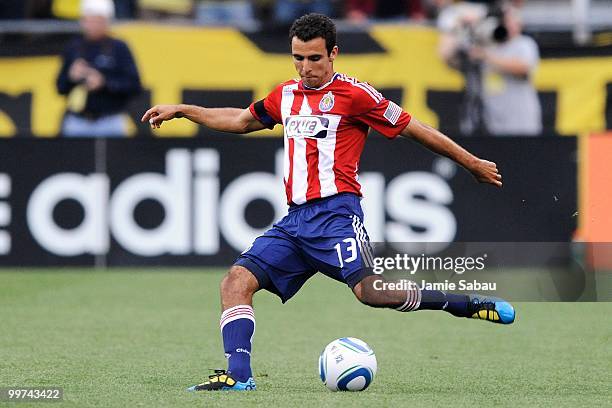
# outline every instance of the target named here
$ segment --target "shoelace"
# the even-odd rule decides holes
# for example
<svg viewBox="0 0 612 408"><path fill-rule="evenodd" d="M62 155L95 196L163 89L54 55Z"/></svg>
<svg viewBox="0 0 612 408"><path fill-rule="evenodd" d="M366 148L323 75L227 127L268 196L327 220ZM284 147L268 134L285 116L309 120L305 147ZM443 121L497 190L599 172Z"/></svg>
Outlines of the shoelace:
<svg viewBox="0 0 612 408"><path fill-rule="evenodd" d="M209 375L209 379L212 379L221 375L226 374L226 370L222 369L212 369L214 370L214 374Z"/></svg>
<svg viewBox="0 0 612 408"><path fill-rule="evenodd" d="M491 301L482 301L478 298L473 298L470 303L471 303L473 307L473 311L476 311L484 309L483 308L487 310L495 310L495 302Z"/></svg>

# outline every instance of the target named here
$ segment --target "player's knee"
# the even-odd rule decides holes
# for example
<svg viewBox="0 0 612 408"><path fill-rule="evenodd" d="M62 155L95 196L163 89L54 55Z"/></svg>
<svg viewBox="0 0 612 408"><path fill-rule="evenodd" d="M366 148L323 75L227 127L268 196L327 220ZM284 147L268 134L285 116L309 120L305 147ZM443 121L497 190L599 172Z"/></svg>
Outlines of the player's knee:
<svg viewBox="0 0 612 408"><path fill-rule="evenodd" d="M360 302L365 305L370 306L374 306L374 304L372 302L372 298L371 300L368 296L361 292L355 292L355 295Z"/></svg>
<svg viewBox="0 0 612 408"><path fill-rule="evenodd" d="M230 269L221 282L220 287L221 294L223 298L231 298L236 297L240 298L252 296L252 295L257 289L257 280L250 271L243 267L234 265Z"/></svg>

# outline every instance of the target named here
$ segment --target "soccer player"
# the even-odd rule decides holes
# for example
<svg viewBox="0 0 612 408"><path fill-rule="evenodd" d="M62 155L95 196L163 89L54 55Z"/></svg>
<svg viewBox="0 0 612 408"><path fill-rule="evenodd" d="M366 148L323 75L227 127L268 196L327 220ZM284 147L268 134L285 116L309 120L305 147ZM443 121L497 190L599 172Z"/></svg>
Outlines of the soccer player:
<svg viewBox="0 0 612 408"><path fill-rule="evenodd" d="M209 108L185 105L158 105L148 110L141 119L158 129L164 121L183 117L215 130L234 133L246 133L282 124L284 128L284 181L289 209L288 214L241 254L222 281L220 286L222 309L220 325L229 370L218 370L204 383L191 387L191 391L224 390L255 390L250 364L252 340L255 329L255 317L252 305L252 297L260 288L275 293L286 303L317 270L349 286L359 301L369 306L391 308L403 312L422 310L443 310L455 316L480 319L505 324L513 323L515 314L513 307L502 299L446 293L434 290L422 290L415 285L407 290L373 290L373 282L381 277L366 268L361 255L369 250L368 237L363 225L363 214L360 205L360 185L357 179L360 157L370 127L390 139L400 135L415 140L435 152L450 158L472 173L478 181L500 187L502 178L495 163L476 157L438 131L420 122L383 96L368 84L334 71L333 64L338 54L335 24L325 15L309 14L296 20L290 29L291 51L294 65L301 79L291 80L278 85L269 95L245 108Z"/></svg>

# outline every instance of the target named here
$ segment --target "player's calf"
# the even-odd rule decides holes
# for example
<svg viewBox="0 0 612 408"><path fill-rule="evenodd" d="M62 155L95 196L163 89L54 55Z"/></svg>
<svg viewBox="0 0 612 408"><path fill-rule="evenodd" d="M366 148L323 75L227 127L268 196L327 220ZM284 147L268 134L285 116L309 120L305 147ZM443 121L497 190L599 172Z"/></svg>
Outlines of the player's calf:
<svg viewBox="0 0 612 408"><path fill-rule="evenodd" d="M222 280L220 286L221 301L223 310L239 305L251 305L253 295L259 288L258 282L254 275L249 270L242 266L234 265Z"/></svg>

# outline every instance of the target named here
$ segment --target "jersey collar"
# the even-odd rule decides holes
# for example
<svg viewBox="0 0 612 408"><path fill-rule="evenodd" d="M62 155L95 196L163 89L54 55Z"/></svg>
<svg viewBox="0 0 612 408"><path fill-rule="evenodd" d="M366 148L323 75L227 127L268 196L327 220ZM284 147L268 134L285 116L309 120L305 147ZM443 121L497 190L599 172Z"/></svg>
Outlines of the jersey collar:
<svg viewBox="0 0 612 408"><path fill-rule="evenodd" d="M335 71L331 78L328 82L317 88L312 88L305 85L303 81L301 81L301 84L304 89L313 90L321 90L325 88L331 84L337 77L339 74L336 72Z"/></svg>

